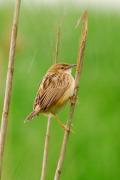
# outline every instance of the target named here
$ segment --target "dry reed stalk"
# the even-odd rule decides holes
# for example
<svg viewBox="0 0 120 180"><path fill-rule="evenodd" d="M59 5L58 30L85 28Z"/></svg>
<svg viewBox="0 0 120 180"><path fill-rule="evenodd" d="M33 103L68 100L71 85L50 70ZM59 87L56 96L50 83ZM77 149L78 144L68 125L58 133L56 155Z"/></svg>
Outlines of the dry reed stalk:
<svg viewBox="0 0 120 180"><path fill-rule="evenodd" d="M5 93L3 109L1 122L0 137L0 178L1 180L2 173L3 157L4 153L4 149L6 137L8 122L8 118L10 102L11 98L12 86L13 76L14 64L14 60L16 45L17 32L19 16L21 0L16 0L15 10L13 19L13 23L11 35L10 48L9 55L8 68L6 82Z"/></svg>
<svg viewBox="0 0 120 180"><path fill-rule="evenodd" d="M44 151L43 156L42 169L41 176L41 180L45 180L46 176L46 172L47 162L48 156L48 152L49 148L48 150L50 135L51 121L51 116L49 116L48 119L46 133L45 138Z"/></svg>
<svg viewBox="0 0 120 180"><path fill-rule="evenodd" d="M58 26L56 36L56 40L55 53L55 63L59 62L58 61L59 48L60 44L60 26Z"/></svg>
<svg viewBox="0 0 120 180"><path fill-rule="evenodd" d="M70 110L68 119L66 125L69 130L71 127L71 125L72 121L75 108L75 107L77 96L79 81L80 77L81 69L83 62L83 58L86 42L88 27L88 18L87 11L85 11L82 16L81 18L82 24L83 22L82 31L80 45L78 52L77 65L75 79L75 84L74 95L71 102ZM67 147L70 131L65 131L62 144L60 153L57 166L55 174L54 180L59 180L61 175L63 164L65 156L65 154Z"/></svg>
<svg viewBox="0 0 120 180"><path fill-rule="evenodd" d="M51 116L49 116L48 119L46 132L45 139L44 149L43 156L42 167L41 176L41 180L45 180L46 176L47 158L48 160L48 152L49 148L48 150L50 135L51 121ZM55 54L55 58L54 63L57 63L58 59L59 50L60 40L60 27L58 27L56 35L56 39Z"/></svg>
<svg viewBox="0 0 120 180"><path fill-rule="evenodd" d="M0 51L0 87L2 87L2 56ZM1 88L0 90L0 96L1 94Z"/></svg>

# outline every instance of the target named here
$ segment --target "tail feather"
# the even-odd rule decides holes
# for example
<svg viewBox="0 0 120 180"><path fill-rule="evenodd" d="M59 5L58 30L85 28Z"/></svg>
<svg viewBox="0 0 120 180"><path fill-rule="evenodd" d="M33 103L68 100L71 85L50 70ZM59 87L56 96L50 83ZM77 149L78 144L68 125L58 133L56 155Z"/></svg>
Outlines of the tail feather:
<svg viewBox="0 0 120 180"><path fill-rule="evenodd" d="M31 112L26 118L26 120L32 120L34 116L35 116L39 113L35 111Z"/></svg>

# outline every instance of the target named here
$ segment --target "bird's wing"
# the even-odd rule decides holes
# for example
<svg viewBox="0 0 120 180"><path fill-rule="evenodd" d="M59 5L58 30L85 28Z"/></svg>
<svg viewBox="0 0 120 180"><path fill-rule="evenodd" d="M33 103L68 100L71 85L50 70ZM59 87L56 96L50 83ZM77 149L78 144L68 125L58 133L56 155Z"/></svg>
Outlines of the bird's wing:
<svg viewBox="0 0 120 180"><path fill-rule="evenodd" d="M50 75L45 77L45 78L40 87L41 87L38 92L37 96L35 100L35 102L34 109L38 104L41 110L46 110L47 112L47 108L48 109L52 106L57 103L59 99L63 96L66 91L70 86L70 78L68 74L61 74L55 75L57 74L52 74Z"/></svg>

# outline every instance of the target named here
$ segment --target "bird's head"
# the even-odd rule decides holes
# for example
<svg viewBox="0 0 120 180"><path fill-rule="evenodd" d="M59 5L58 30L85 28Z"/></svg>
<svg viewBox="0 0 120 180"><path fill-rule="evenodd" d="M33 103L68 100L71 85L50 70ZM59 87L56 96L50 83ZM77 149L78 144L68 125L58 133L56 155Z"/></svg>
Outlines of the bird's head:
<svg viewBox="0 0 120 180"><path fill-rule="evenodd" d="M61 72L65 73L63 72L70 73L71 73L72 68L77 66L75 65L77 64L67 64L64 63L60 64L54 64L50 69L50 71L60 72L63 73Z"/></svg>

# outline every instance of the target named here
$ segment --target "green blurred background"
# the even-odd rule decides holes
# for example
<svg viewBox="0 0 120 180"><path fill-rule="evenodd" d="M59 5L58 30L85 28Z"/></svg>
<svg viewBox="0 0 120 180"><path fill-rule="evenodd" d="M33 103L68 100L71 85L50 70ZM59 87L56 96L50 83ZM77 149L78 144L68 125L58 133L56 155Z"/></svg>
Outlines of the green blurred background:
<svg viewBox="0 0 120 180"><path fill-rule="evenodd" d="M84 64L80 81L79 95L74 116L73 128L75 132L70 137L68 146L61 178L63 180L120 180L120 16L116 13L106 11L96 11L88 8L89 18L89 30L84 60ZM32 109L33 101L40 81L46 71L53 62L54 58L55 40L57 25L61 24L61 42L59 56L61 62L76 63L80 33L80 29L75 29L76 22L84 9L80 8L61 6L50 7L44 6L40 7L36 7L32 5L28 7L22 5L20 18L15 61L14 79L7 135L4 158L3 176L2 180L36 180L40 179L44 140L47 122L47 118L41 115L29 123L24 124L24 119ZM0 7L0 116L2 111L6 75L8 59L9 45L9 40L11 28L13 12L13 6ZM63 136L63 131L53 118L52 123L50 144L47 174L47 180L53 179L62 140ZM67 107L58 114L64 123L67 119L69 107Z"/></svg>

